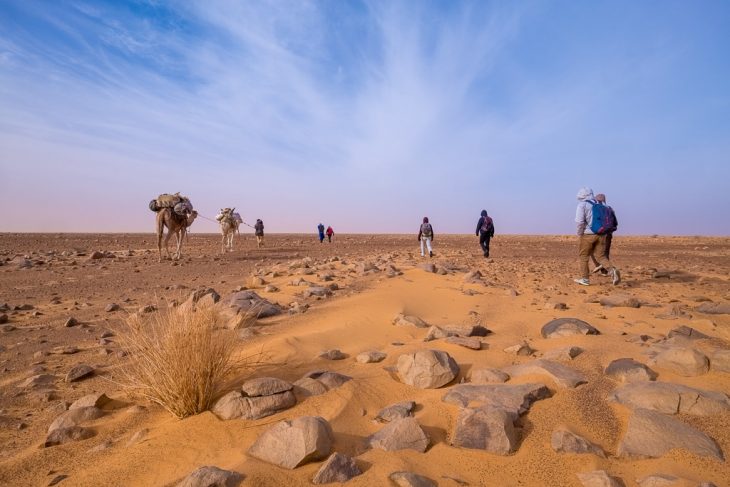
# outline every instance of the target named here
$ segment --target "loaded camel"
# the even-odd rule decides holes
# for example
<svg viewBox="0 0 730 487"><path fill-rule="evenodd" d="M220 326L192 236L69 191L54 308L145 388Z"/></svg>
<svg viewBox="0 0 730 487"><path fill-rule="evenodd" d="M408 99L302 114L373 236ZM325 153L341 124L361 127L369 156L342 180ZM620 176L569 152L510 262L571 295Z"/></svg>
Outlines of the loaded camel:
<svg viewBox="0 0 730 487"><path fill-rule="evenodd" d="M156 222L159 257L159 261L163 262L162 249L162 240L165 226L168 230L164 242L167 259L180 260L183 240L187 233L187 228L191 226L193 222L198 215L197 211L193 210L187 209L181 214L176 213L173 208L161 208L157 213ZM176 237L177 244L176 251L171 258L168 246L169 240L173 233Z"/></svg>
<svg viewBox="0 0 730 487"><path fill-rule="evenodd" d="M233 240L235 233L239 232L240 216L234 213L235 208L225 208L220 210L219 214L216 218L220 223L222 235L222 252L223 254L227 251L233 251Z"/></svg>

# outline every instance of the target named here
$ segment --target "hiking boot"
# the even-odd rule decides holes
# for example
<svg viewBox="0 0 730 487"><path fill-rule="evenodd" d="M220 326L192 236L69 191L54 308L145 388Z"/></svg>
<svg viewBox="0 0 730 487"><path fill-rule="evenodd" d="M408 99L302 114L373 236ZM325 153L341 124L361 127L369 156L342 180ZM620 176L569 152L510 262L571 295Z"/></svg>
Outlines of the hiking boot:
<svg viewBox="0 0 730 487"><path fill-rule="evenodd" d="M613 285L618 285L621 281L620 273L618 269L614 268L613 267L612 274L612 281Z"/></svg>
<svg viewBox="0 0 730 487"><path fill-rule="evenodd" d="M590 285L590 281L586 278L582 278L580 279L574 279L574 282L581 285L585 286L589 286Z"/></svg>
<svg viewBox="0 0 730 487"><path fill-rule="evenodd" d="M600 264L594 268L591 272L591 273L595 273L605 271L604 267Z"/></svg>
<svg viewBox="0 0 730 487"><path fill-rule="evenodd" d="M429 257L433 257L433 252L431 251L429 251Z"/></svg>
<svg viewBox="0 0 730 487"><path fill-rule="evenodd" d="M487 252L485 252L484 255L485 258L489 258L489 253Z"/></svg>

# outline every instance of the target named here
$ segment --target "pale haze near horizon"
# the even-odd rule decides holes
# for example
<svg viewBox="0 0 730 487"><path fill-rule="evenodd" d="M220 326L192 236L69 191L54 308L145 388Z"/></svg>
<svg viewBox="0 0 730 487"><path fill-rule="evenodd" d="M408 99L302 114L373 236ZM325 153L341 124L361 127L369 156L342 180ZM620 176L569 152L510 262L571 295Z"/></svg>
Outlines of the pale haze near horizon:
<svg viewBox="0 0 730 487"><path fill-rule="evenodd" d="M339 232L416 233L422 216L429 216L437 233L471 233L483 208L494 217L497 233L572 234L577 190L585 185L605 194L619 216L619 234L730 235L730 55L730 3L717 1L677 2L263 2L210 1L204 2L7 1L0 4L0 232L152 232L155 215L146 206L158 193L179 191L188 196L202 215L212 218L220 207L236 207L250 224L261 217L270 232L314 232L319 221ZM192 231L215 232L216 224L199 218Z"/></svg>

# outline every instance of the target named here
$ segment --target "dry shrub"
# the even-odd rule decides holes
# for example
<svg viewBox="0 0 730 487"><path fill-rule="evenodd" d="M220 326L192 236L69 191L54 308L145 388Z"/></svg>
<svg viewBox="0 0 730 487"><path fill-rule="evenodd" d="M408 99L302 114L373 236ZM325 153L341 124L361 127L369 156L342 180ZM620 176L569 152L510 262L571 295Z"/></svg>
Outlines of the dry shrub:
<svg viewBox="0 0 730 487"><path fill-rule="evenodd" d="M131 356L131 363L122 369L126 386L164 407L179 419L208 410L226 386L226 381L242 366L234 357L235 340L225 331L218 329L219 313L214 307L205 307L196 311L170 309L161 311L146 319L135 316L129 319L127 333L121 337L123 346Z"/></svg>

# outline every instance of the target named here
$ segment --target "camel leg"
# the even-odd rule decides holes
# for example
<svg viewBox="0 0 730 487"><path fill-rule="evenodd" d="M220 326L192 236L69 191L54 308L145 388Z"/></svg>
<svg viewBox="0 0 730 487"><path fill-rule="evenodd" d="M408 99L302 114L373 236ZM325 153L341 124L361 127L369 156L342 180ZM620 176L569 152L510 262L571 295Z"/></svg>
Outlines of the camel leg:
<svg viewBox="0 0 730 487"><path fill-rule="evenodd" d="M164 245L167 259L172 259L172 258L169 251L169 241L173 233L169 227L168 226L168 231L165 236L164 241Z"/></svg>
<svg viewBox="0 0 730 487"><path fill-rule="evenodd" d="M162 262L163 258L162 253L162 242L164 230L164 221L162 215L158 214L156 222L157 238L159 257L159 262Z"/></svg>
<svg viewBox="0 0 730 487"><path fill-rule="evenodd" d="M225 254L226 250L226 232L224 229L222 233L221 253L224 254Z"/></svg>
<svg viewBox="0 0 730 487"><path fill-rule="evenodd" d="M183 242L183 241L185 234L185 230L184 228L177 231L175 235L176 235L176 249L175 258L176 260L180 260L182 253L181 253Z"/></svg>

